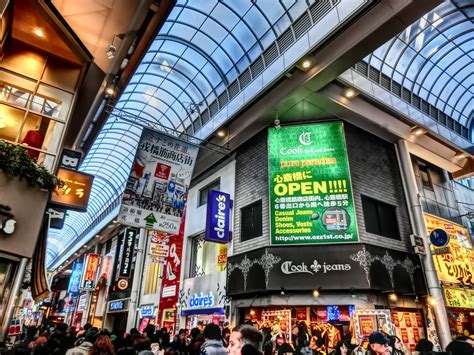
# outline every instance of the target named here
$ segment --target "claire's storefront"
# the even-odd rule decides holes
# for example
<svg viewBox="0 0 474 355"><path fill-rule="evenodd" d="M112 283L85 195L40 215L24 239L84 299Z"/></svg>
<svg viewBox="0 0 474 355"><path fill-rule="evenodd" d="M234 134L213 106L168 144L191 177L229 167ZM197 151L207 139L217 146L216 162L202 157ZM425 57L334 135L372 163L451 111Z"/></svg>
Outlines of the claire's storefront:
<svg viewBox="0 0 474 355"><path fill-rule="evenodd" d="M200 323L205 324L212 323L224 327L227 320L225 313L225 308L227 304L226 289L226 272L222 271L199 277L185 279L181 291L180 306L181 304L181 314L185 320L185 324L186 328L191 329L195 327Z"/></svg>
<svg viewBox="0 0 474 355"><path fill-rule="evenodd" d="M421 267L417 256L401 252L361 243L357 244L287 247L268 247L229 257L227 272L228 276L228 295L232 300L231 314L235 316L235 323L251 322L261 329L269 329L275 333L284 332L290 340L296 331L297 324L304 322L312 335L319 339L318 351L329 351L335 347L337 341L350 334L356 339L362 339L375 330L382 330L390 334L397 334L404 338L406 347L413 348L417 341L425 336L423 308L414 301L416 296L420 301L426 293Z"/></svg>

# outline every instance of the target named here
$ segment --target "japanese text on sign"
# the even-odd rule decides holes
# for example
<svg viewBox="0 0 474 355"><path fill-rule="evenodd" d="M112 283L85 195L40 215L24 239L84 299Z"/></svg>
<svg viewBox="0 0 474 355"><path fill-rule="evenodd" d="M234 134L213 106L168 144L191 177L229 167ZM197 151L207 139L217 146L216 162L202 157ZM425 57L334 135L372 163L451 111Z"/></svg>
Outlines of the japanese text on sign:
<svg viewBox="0 0 474 355"><path fill-rule="evenodd" d="M286 127L279 129L270 129L268 134L271 234L273 244L300 244L334 242L353 242L358 240L356 220L342 123L334 122L322 124Z"/></svg>

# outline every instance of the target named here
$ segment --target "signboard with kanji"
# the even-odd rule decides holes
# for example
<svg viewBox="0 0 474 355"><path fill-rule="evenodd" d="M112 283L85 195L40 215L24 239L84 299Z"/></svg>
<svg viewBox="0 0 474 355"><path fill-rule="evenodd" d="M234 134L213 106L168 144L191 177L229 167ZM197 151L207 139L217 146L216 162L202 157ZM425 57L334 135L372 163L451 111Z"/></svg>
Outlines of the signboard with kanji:
<svg viewBox="0 0 474 355"><path fill-rule="evenodd" d="M309 125L293 126L269 129L268 136L270 215L271 243L275 245L315 244L327 243L358 242L358 233L344 133L344 127L341 121Z"/></svg>
<svg viewBox="0 0 474 355"><path fill-rule="evenodd" d="M91 175L60 167L56 176L64 182L64 186L55 190L51 195L51 203L78 211L86 211L94 177Z"/></svg>
<svg viewBox="0 0 474 355"><path fill-rule="evenodd" d="M118 219L121 224L139 228L151 229L173 234L178 234L182 216L186 203L189 186L198 151L198 147L149 129L144 128L134 161L125 189Z"/></svg>
<svg viewBox="0 0 474 355"><path fill-rule="evenodd" d="M88 254L86 257L85 262L85 266L82 277L82 288L87 289L93 289L95 285L94 285L96 278L96 274L98 269L100 256L96 254Z"/></svg>
<svg viewBox="0 0 474 355"><path fill-rule="evenodd" d="M449 236L447 247L439 248L431 246L435 267L440 281L447 282L454 284L470 285L474 285L474 251L472 248L471 238L467 228L463 226L430 214L424 213L424 217L428 236L434 229L443 229ZM441 253L436 252L441 249Z"/></svg>

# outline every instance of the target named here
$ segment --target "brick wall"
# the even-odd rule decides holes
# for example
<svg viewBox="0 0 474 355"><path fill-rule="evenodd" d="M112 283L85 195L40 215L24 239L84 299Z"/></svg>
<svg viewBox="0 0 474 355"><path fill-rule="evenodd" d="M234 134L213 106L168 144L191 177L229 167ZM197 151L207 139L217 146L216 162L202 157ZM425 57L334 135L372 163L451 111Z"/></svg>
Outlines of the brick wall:
<svg viewBox="0 0 474 355"><path fill-rule="evenodd" d="M393 249L405 251L411 250L409 238L411 231L408 214L394 147L393 145L356 127L345 123L346 137L352 181L360 241ZM236 157L236 170L234 236L234 255L270 244L269 230L268 193L268 174L267 131L264 130L252 138L244 145L239 148ZM401 240L396 240L372 234L366 233L361 201L361 194L395 206L397 211ZM240 238L241 208L262 198L263 220L262 224L263 230L262 237L257 238L241 243Z"/></svg>

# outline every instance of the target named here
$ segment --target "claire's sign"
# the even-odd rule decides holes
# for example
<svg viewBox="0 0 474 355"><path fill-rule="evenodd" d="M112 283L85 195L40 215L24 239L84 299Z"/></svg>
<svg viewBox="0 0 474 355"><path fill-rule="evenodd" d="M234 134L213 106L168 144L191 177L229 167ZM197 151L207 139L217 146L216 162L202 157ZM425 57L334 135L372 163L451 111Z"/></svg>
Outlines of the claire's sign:
<svg viewBox="0 0 474 355"><path fill-rule="evenodd" d="M231 202L230 195L224 192L209 190L208 195L206 223L205 240L220 243L228 243L230 240L230 218Z"/></svg>
<svg viewBox="0 0 474 355"><path fill-rule="evenodd" d="M284 245L299 244L354 242L358 241L358 235L349 168L347 157L343 125L340 121L320 124L287 127L278 129L274 128L269 129L268 136L270 199L271 243Z"/></svg>

